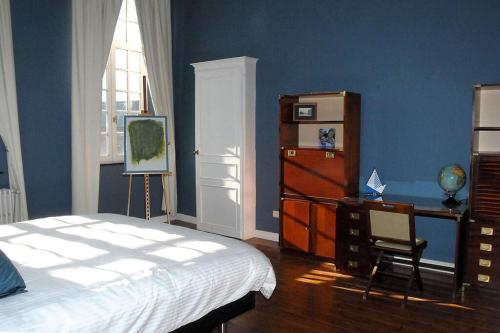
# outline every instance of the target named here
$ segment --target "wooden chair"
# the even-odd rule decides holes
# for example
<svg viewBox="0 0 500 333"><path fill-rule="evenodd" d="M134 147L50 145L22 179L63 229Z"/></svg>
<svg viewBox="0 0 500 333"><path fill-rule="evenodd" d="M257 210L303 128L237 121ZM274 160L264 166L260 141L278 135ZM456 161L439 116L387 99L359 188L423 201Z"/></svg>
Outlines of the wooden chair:
<svg viewBox="0 0 500 333"><path fill-rule="evenodd" d="M411 260L411 271L401 307L405 308L408 297L408 293L412 286L414 280L416 280L419 290L423 289L419 268L419 263L423 250L427 245L427 241L416 238L415 231L415 227L414 208L413 204L394 203L378 201L365 201L364 204L369 220L369 232L371 247L374 252L378 254L375 264L372 270L369 282L363 297L365 301L369 294L374 278L378 274L382 274L409 278L407 276L390 272L380 271L379 267L385 254L408 256Z"/></svg>

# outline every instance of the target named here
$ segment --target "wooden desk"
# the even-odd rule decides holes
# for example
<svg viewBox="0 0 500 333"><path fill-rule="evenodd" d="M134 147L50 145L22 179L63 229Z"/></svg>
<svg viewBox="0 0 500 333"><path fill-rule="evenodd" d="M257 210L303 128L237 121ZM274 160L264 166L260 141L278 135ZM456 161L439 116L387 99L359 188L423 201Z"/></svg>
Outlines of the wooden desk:
<svg viewBox="0 0 500 333"><path fill-rule="evenodd" d="M344 270L355 275L368 275L371 268L371 256L369 248L369 237L367 227L368 221L366 213L363 208L363 204L364 200L373 200L380 198L384 201L391 202L414 203L414 215L445 219L450 219L456 221L455 256L454 260L453 283L453 297L455 297L456 293L462 286L464 269L465 229L468 211L468 207L466 202L454 208L449 208L443 205L439 199L393 195L385 195L382 197L364 196L354 197L345 197L339 201L339 207L337 213L337 230L336 251L337 253L336 264L339 269Z"/></svg>

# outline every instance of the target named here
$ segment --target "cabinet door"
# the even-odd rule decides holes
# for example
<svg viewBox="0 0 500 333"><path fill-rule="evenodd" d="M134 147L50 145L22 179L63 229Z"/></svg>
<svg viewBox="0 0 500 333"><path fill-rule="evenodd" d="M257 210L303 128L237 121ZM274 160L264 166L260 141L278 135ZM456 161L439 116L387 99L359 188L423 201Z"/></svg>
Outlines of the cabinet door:
<svg viewBox="0 0 500 333"><path fill-rule="evenodd" d="M309 240L310 218L310 203L306 201L285 199L281 201L282 203L281 211L282 235L282 246L288 248L299 250L305 252L309 252Z"/></svg>
<svg viewBox="0 0 500 333"><path fill-rule="evenodd" d="M344 152L340 151L313 150L305 149L285 149L283 153L283 193L288 194L299 195L323 198L337 199L345 196L347 183L344 172Z"/></svg>
<svg viewBox="0 0 500 333"><path fill-rule="evenodd" d="M335 248L336 226L336 204L311 204L311 221L313 232L313 241L312 252L316 255L324 257L335 258Z"/></svg>

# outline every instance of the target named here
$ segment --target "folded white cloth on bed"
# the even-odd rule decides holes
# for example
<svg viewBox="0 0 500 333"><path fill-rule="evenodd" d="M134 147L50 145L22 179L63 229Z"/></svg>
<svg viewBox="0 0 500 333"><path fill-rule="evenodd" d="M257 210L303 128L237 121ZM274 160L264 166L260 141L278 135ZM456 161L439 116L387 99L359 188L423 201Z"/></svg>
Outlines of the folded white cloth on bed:
<svg viewBox="0 0 500 333"><path fill-rule="evenodd" d="M113 214L95 214L97 215L53 217L0 226L0 247L10 258L26 282L28 292L0 300L0 332L167 332L200 318L212 310L239 299L250 291L260 291L267 299L271 296L276 284L274 272L268 258L255 248L238 240L176 226Z"/></svg>

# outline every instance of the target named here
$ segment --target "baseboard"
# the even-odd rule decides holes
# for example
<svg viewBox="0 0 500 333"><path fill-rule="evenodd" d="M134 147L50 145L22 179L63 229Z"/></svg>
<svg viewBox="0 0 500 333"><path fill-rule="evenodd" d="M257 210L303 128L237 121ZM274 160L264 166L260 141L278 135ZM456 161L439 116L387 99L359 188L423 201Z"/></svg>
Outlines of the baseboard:
<svg viewBox="0 0 500 333"><path fill-rule="evenodd" d="M197 220L196 217L184 214L178 213L172 218L175 220L179 220L185 222L191 223L193 224L197 224Z"/></svg>
<svg viewBox="0 0 500 333"><path fill-rule="evenodd" d="M258 238L279 242L279 235L280 234L271 232L260 230L255 230L255 232L254 236L257 238Z"/></svg>
<svg viewBox="0 0 500 333"><path fill-rule="evenodd" d="M454 264L452 263L441 261L426 259L421 259L420 262L419 267L424 270L435 271L443 273L452 274L454 273ZM398 256L394 256L394 263L402 265L409 266L411 259L406 257Z"/></svg>
<svg viewBox="0 0 500 333"><path fill-rule="evenodd" d="M166 215L159 215L161 216L152 217L151 216L150 221L157 222L166 223L168 220Z"/></svg>

